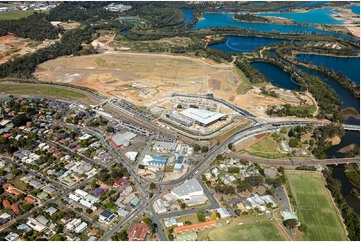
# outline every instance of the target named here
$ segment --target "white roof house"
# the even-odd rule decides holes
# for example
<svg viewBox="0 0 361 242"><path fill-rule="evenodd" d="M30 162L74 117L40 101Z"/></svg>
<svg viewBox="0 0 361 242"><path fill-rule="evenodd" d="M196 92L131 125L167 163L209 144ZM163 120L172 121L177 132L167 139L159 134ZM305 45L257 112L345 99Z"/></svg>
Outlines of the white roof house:
<svg viewBox="0 0 361 242"><path fill-rule="evenodd" d="M86 201L92 204L99 202L100 200L99 198L93 195L89 194L85 197L85 199Z"/></svg>
<svg viewBox="0 0 361 242"><path fill-rule="evenodd" d="M79 196L84 198L85 197L89 194L88 193L82 190L78 189L76 189L75 192L75 194Z"/></svg>
<svg viewBox="0 0 361 242"><path fill-rule="evenodd" d="M181 185L172 191L171 193L177 197L179 199L183 199L188 200L192 197L199 196L203 195L203 189L202 187L196 179L192 179L185 182Z"/></svg>
<svg viewBox="0 0 361 242"><path fill-rule="evenodd" d="M79 233L83 231L87 228L87 223L83 222L78 226L74 229L75 234L76 233Z"/></svg>
<svg viewBox="0 0 361 242"><path fill-rule="evenodd" d="M165 220L164 218L164 223L167 228L171 227L172 226L177 225L177 222L175 218L166 218Z"/></svg>
<svg viewBox="0 0 361 242"><path fill-rule="evenodd" d="M214 112L202 109L193 108L189 108L179 113L197 122L202 125L208 125L222 118L226 117L226 115L221 113Z"/></svg>
<svg viewBox="0 0 361 242"><path fill-rule="evenodd" d="M167 210L166 205L170 205L168 204L167 204L160 198L156 200L154 204L154 210L158 213L165 213Z"/></svg>
<svg viewBox="0 0 361 242"><path fill-rule="evenodd" d="M33 229L39 232L43 231L46 227L47 226L45 226L36 220L32 218L29 218L27 223L26 224Z"/></svg>
<svg viewBox="0 0 361 242"><path fill-rule="evenodd" d="M223 218L229 217L232 215L224 208L218 208L217 211L220 215L222 219Z"/></svg>
<svg viewBox="0 0 361 242"><path fill-rule="evenodd" d="M16 233L10 232L5 238L5 240L10 241L17 241L19 239L19 235Z"/></svg>
<svg viewBox="0 0 361 242"><path fill-rule="evenodd" d="M69 194L69 196L68 196L70 199L76 201L74 202L78 202L80 199L81 198L73 194Z"/></svg>

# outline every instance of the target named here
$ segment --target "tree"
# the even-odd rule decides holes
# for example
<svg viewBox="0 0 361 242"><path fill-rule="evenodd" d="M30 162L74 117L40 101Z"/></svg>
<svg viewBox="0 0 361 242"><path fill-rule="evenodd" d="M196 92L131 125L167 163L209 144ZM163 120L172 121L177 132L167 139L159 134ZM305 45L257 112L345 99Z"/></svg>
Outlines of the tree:
<svg viewBox="0 0 361 242"><path fill-rule="evenodd" d="M286 134L287 132L287 128L286 127L282 127L280 130L280 131L282 134Z"/></svg>
<svg viewBox="0 0 361 242"><path fill-rule="evenodd" d="M303 224L302 223L299 227L298 225L298 229L302 232L306 232L308 228L307 229L307 225Z"/></svg>
<svg viewBox="0 0 361 242"><path fill-rule="evenodd" d="M168 235L168 240L171 241L175 240L174 239L174 236L171 234Z"/></svg>
<svg viewBox="0 0 361 242"><path fill-rule="evenodd" d="M182 109L182 105L180 104L178 104L177 107L177 109Z"/></svg>
<svg viewBox="0 0 361 242"><path fill-rule="evenodd" d="M234 144L233 143L229 143L228 145L228 149L233 150L234 148Z"/></svg>
<svg viewBox="0 0 361 242"><path fill-rule="evenodd" d="M114 128L110 126L107 126L106 131L110 133L113 133L114 132Z"/></svg>
<svg viewBox="0 0 361 242"><path fill-rule="evenodd" d="M222 154L218 154L216 157L217 162L219 160L224 160L224 156L223 158Z"/></svg>
<svg viewBox="0 0 361 242"><path fill-rule="evenodd" d="M181 209L185 209L186 208L186 204L185 203L181 203L181 205L180 203Z"/></svg>
<svg viewBox="0 0 361 242"><path fill-rule="evenodd" d="M284 221L283 222L284 226L290 229L292 229L296 227L298 223L299 222L295 219L289 219Z"/></svg>
<svg viewBox="0 0 361 242"><path fill-rule="evenodd" d="M90 214L93 212L92 209L88 208L87 207L86 211L89 215Z"/></svg>
<svg viewBox="0 0 361 242"><path fill-rule="evenodd" d="M128 235L126 230L122 230L118 235L119 242L120 241L127 241L128 239Z"/></svg>
<svg viewBox="0 0 361 242"><path fill-rule="evenodd" d="M289 145L291 147L299 147L301 144L300 140L297 138L292 138L291 140L290 138Z"/></svg>
<svg viewBox="0 0 361 242"><path fill-rule="evenodd" d="M246 177L245 180L247 182L253 186L258 186L262 184L263 182L263 177L261 176L248 176L250 177Z"/></svg>
<svg viewBox="0 0 361 242"><path fill-rule="evenodd" d="M278 172L284 174L285 168L282 166L281 165L278 169Z"/></svg>
<svg viewBox="0 0 361 242"><path fill-rule="evenodd" d="M205 222L205 215L203 210L201 210L197 212L197 217L199 222Z"/></svg>
<svg viewBox="0 0 361 242"><path fill-rule="evenodd" d="M194 151L197 152L201 150L201 148L198 144L194 144L193 147Z"/></svg>
<svg viewBox="0 0 361 242"><path fill-rule="evenodd" d="M186 225L191 225L193 223L191 221L187 220L183 223Z"/></svg>
<svg viewBox="0 0 361 242"><path fill-rule="evenodd" d="M240 172L240 168L238 167L229 167L228 169L228 173L239 173Z"/></svg>
<svg viewBox="0 0 361 242"><path fill-rule="evenodd" d="M202 153L204 153L208 152L209 148L207 146L203 146L201 149Z"/></svg>
<svg viewBox="0 0 361 242"><path fill-rule="evenodd" d="M151 183L150 184L150 189L152 190L156 188L156 184L153 182Z"/></svg>
<svg viewBox="0 0 361 242"><path fill-rule="evenodd" d="M83 209L79 207L77 207L74 209L80 213L84 212L83 211Z"/></svg>

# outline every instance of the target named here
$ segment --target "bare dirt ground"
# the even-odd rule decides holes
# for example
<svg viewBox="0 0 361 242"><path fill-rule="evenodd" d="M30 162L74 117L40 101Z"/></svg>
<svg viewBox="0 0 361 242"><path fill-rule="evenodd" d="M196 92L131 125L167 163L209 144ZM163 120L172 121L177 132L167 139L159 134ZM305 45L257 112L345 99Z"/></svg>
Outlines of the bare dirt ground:
<svg viewBox="0 0 361 242"><path fill-rule="evenodd" d="M41 48L43 48L49 45L54 43L54 40L46 40L42 42L39 42L28 39L16 37L11 34L8 35L0 37L0 45L6 48L4 50L0 50L0 64L4 63L10 59L16 56L21 56L26 54L31 53Z"/></svg>
<svg viewBox="0 0 361 242"><path fill-rule="evenodd" d="M78 22L67 22L55 21L51 21L51 24L54 26L59 26L64 28L65 30L69 30L74 29L80 26L81 24Z"/></svg>
<svg viewBox="0 0 361 242"><path fill-rule="evenodd" d="M315 103L311 95L301 95L297 93L286 90L278 89L273 89L281 96L278 98L263 95L259 87L253 87L253 89L242 95L235 96L233 103L241 107L243 107L249 110L256 115L264 117L269 116L265 113L270 106L287 104L294 105L299 105L302 100L304 100L306 104L310 105L314 105ZM273 87L270 84L267 88L268 89Z"/></svg>
<svg viewBox="0 0 361 242"><path fill-rule="evenodd" d="M163 54L118 53L117 53L108 53L95 55L76 57L64 57L41 64L37 69L35 75L39 80L68 83L89 87L97 90L104 95L115 95L120 97L129 99L134 102L140 104L145 104L158 99L163 98L173 92L205 94L208 91L213 91L218 97L226 97L231 94L235 94L239 81L238 76L232 71L232 66L224 64L210 64L200 59L180 56L174 56Z"/></svg>
<svg viewBox="0 0 361 242"><path fill-rule="evenodd" d="M156 103L161 99L168 97L175 92L186 94L204 94L208 92L213 92L215 96L231 102L248 110L258 116L267 117L266 111L270 106L287 104L298 105L302 101L310 105L316 104L311 95L301 95L295 92L280 89L268 84L266 88L274 90L281 96L277 98L264 96L261 92L259 87L254 87L246 93L241 95L237 95L237 87L243 82L236 73L232 64L219 64L203 58L198 58L165 54L158 54L123 52L108 51L103 54L73 57L63 57L40 64L34 75L38 80L65 83L69 83L94 89L107 96L116 96L126 99L139 105L149 106L149 104ZM107 39L103 34L100 43L109 43L113 37L110 32Z"/></svg>

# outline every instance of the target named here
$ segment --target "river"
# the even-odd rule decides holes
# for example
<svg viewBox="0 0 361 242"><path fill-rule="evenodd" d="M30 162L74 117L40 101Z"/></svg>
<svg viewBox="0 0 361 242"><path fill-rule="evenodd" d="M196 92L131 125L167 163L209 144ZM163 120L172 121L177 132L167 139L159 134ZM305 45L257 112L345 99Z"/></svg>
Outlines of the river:
<svg viewBox="0 0 361 242"><path fill-rule="evenodd" d="M354 188L359 190L359 188L358 188L349 181L344 173L345 169L344 165L340 165L336 166L332 166L333 171L331 176L335 179L339 180L341 183L341 191L342 195L345 199L347 204L352 207L357 214L360 214L360 201L352 196L350 193L351 189Z"/></svg>
<svg viewBox="0 0 361 242"><path fill-rule="evenodd" d="M297 23L303 23L324 24L341 24L345 22L343 20L339 20L332 17L332 14L339 12L339 10L335 10L331 8L317 8L319 9L314 9L304 12L286 12L278 13L280 12L272 13L267 13L257 14L257 16L265 16L280 17L290 19L294 22Z"/></svg>
<svg viewBox="0 0 361 242"><path fill-rule="evenodd" d="M210 47L216 49L221 50L225 52L250 52L260 47L262 47L272 43L277 42L290 41L285 39L271 38L250 37L236 36L228 36L226 42L212 45L210 45Z"/></svg>
<svg viewBox="0 0 361 242"><path fill-rule="evenodd" d="M348 58L329 56L318 55L306 54L298 54L297 57L298 58L302 61L310 62L316 65L321 65L321 64L325 67L329 68L337 72L341 71L342 73L357 84L360 84L360 57Z"/></svg>

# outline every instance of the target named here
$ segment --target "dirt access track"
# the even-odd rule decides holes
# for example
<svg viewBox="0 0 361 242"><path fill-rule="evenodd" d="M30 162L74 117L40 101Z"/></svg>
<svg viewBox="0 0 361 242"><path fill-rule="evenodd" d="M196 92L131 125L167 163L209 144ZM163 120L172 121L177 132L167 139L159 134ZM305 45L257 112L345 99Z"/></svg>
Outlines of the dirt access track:
<svg viewBox="0 0 361 242"><path fill-rule="evenodd" d="M109 96L114 95L119 97L128 99L133 102L141 105L164 98L174 92L200 94L204 94L208 91L212 91L218 97L228 99L232 95L236 95L236 91L237 87L241 81L234 71L232 65L211 63L204 61L203 59L163 54L152 54L108 52L103 54L74 57L63 57L43 63L37 69L35 73L35 77L42 81L47 81L73 84L88 87L97 90L102 94Z"/></svg>

